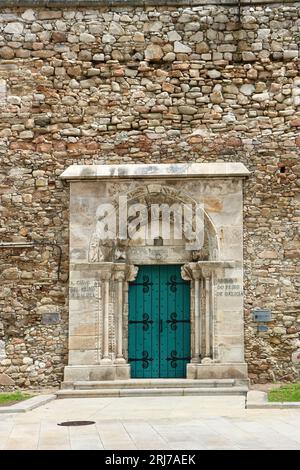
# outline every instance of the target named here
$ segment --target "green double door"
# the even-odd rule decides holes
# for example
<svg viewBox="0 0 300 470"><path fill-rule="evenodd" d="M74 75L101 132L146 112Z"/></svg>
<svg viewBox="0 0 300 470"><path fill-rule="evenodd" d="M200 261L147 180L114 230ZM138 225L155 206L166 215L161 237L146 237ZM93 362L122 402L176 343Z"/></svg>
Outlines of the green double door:
<svg viewBox="0 0 300 470"><path fill-rule="evenodd" d="M182 279L179 265L157 265L153 266L140 266L136 280L129 285L128 353L129 361L131 365L131 377L136 378L181 378L186 376L186 365L190 360L190 283Z"/></svg>

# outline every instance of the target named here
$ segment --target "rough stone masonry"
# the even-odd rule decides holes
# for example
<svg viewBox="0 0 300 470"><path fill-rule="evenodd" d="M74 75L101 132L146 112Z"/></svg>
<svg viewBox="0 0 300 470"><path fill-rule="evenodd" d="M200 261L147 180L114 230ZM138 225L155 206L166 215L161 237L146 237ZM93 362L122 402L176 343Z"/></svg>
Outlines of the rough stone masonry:
<svg viewBox="0 0 300 470"><path fill-rule="evenodd" d="M13 1L3 0L0 12L0 145L1 158L0 179L1 242L19 242L18 246L0 248L0 384L1 388L56 386L61 382L67 355L68 187L58 177L70 164L176 162L243 162L252 173L244 188L245 341L250 380L254 382L291 381L297 378L300 359L299 237L300 115L300 2L244 1L172 0L167 2L130 0L125 2L91 1ZM251 312L254 307L271 308L273 316L267 332L259 333Z"/></svg>

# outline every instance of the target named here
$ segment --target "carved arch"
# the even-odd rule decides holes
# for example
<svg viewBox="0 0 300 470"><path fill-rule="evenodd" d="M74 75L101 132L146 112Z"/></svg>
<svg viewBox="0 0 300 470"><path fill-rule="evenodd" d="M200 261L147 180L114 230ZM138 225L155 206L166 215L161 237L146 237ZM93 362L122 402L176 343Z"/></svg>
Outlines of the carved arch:
<svg viewBox="0 0 300 470"><path fill-rule="evenodd" d="M127 205L134 203L140 203L149 208L151 204L158 203L158 198L165 197L163 202L182 203L194 205L198 202L183 191L173 187L159 183L149 183L126 193L127 199ZM119 241L115 239L102 241L97 232L97 222L91 236L89 246L89 261L107 261L112 259L106 259L112 257L112 252L116 250L116 245L119 243L126 251L126 247L130 246L130 240ZM207 237L209 254L209 260L218 261L220 252L218 235L213 222L207 213L204 207L204 230ZM119 208L117 199L116 198L111 201L113 208L107 216L113 216L114 212L117 221Z"/></svg>

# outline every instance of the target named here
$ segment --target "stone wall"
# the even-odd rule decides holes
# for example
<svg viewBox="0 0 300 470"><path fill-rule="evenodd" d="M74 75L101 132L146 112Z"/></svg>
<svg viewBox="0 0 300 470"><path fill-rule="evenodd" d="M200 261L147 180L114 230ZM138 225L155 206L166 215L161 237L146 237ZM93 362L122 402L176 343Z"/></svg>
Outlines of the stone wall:
<svg viewBox="0 0 300 470"><path fill-rule="evenodd" d="M1 163L0 178L1 240L7 242L38 242L29 247L1 248L0 289L0 385L36 387L60 384L67 355L67 335L68 205L68 186L57 178L69 164L145 162L226 161L241 161L253 172L244 189L246 359L249 364L250 378L255 382L295 379L300 347L299 251L299 219L300 75L299 70L300 2L271 3L267 1L240 7L199 1L193 6L82 7L62 9L31 7L3 8L0 13L0 143ZM258 333L251 314L253 307L268 307L274 313L267 333ZM62 249L61 264L58 250L51 243L58 243Z"/></svg>

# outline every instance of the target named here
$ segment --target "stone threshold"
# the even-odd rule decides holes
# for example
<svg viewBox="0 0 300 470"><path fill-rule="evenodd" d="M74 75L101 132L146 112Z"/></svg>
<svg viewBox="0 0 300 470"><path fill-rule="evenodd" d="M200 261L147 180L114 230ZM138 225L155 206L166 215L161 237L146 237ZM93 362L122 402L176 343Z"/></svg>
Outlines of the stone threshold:
<svg viewBox="0 0 300 470"><path fill-rule="evenodd" d="M9 413L21 413L33 410L34 409L44 405L56 399L56 395L54 394L50 394L52 395L42 395L36 396L30 399L28 399L10 406L0 407L0 414Z"/></svg>
<svg viewBox="0 0 300 470"><path fill-rule="evenodd" d="M102 388L91 390L92 389L84 390L61 390L55 393L58 399L73 398L86 398L121 397L140 397L171 396L244 396L245 398L249 387L243 386L233 386L231 387L202 387L198 388L194 387L146 388Z"/></svg>
<svg viewBox="0 0 300 470"><path fill-rule="evenodd" d="M173 378L171 379L135 379L121 380L99 381L74 381L73 386L75 390L100 389L127 389L164 388L204 388L227 387L233 387L237 384L235 379L183 379Z"/></svg>
<svg viewBox="0 0 300 470"><path fill-rule="evenodd" d="M247 409L296 409L300 410L300 402L269 402L268 397L266 392L252 390L247 393L246 406Z"/></svg>

